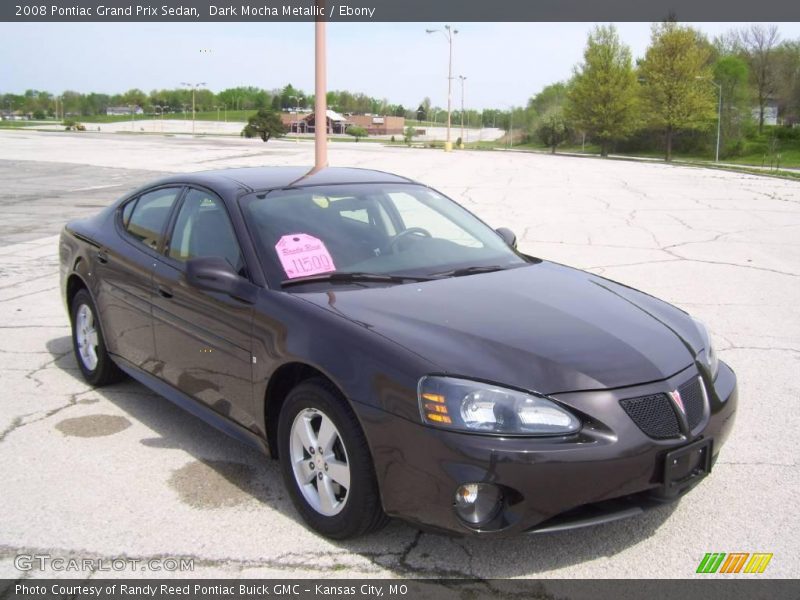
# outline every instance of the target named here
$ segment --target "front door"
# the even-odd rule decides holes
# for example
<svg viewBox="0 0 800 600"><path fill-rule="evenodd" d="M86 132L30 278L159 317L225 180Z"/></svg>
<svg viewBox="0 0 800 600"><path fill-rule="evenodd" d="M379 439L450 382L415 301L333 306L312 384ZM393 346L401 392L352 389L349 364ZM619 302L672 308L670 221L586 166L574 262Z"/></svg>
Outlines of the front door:
<svg viewBox="0 0 800 600"><path fill-rule="evenodd" d="M252 369L251 345L253 310L251 306L223 294L202 291L188 285L185 280L185 263L191 258L215 256L225 258L241 275L247 275L235 233L223 202L214 193L190 187L182 200L163 254L158 262L153 275L153 323L158 367L156 375L186 394L247 427L253 426Z"/></svg>

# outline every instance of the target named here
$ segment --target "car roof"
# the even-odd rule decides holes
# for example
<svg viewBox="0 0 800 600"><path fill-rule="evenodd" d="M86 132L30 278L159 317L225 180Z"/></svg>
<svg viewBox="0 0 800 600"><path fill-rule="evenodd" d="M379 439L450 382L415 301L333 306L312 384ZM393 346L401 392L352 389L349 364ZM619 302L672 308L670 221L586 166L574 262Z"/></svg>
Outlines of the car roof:
<svg viewBox="0 0 800 600"><path fill-rule="evenodd" d="M248 191L256 191L279 188L356 183L416 183L410 179L389 173L375 170L355 168L329 167L318 170L307 167L277 167L273 166L229 169L206 171L177 175L160 180L158 184L180 183L204 185L213 189L223 188L229 191L241 190Z"/></svg>

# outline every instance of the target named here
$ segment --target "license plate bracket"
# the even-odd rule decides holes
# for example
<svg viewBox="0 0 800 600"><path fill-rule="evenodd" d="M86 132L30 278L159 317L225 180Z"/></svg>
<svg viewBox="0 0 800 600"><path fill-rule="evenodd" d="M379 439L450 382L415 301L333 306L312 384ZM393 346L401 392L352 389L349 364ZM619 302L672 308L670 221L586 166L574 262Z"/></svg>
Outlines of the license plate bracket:
<svg viewBox="0 0 800 600"><path fill-rule="evenodd" d="M692 487L710 473L712 468L713 438L705 438L668 452L665 457L664 468L664 493L668 496L678 495Z"/></svg>

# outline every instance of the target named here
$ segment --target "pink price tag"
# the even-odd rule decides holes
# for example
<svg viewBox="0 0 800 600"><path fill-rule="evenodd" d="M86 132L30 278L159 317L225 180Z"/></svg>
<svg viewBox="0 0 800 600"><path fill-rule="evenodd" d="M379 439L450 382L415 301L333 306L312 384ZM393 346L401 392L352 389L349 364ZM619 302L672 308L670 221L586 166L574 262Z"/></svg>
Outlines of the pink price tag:
<svg viewBox="0 0 800 600"><path fill-rule="evenodd" d="M322 241L307 234L299 233L282 236L275 248L285 273L290 279L334 271L336 270L332 257Z"/></svg>

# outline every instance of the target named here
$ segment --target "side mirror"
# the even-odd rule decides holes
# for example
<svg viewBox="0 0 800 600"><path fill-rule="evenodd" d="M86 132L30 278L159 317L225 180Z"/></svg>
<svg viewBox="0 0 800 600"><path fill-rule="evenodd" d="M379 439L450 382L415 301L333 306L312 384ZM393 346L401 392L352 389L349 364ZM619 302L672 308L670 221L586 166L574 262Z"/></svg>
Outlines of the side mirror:
<svg viewBox="0 0 800 600"><path fill-rule="evenodd" d="M228 261L220 257L199 257L188 260L186 264L186 281L190 286L207 291L222 293L251 304L255 302L255 294L256 288L247 280L236 273Z"/></svg>
<svg viewBox="0 0 800 600"><path fill-rule="evenodd" d="M495 230L505 242L509 246L515 250L517 246L517 241L516 236L513 231L504 227L502 227Z"/></svg>

